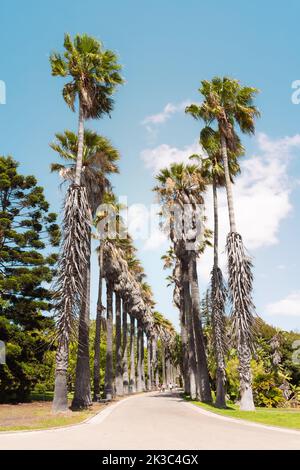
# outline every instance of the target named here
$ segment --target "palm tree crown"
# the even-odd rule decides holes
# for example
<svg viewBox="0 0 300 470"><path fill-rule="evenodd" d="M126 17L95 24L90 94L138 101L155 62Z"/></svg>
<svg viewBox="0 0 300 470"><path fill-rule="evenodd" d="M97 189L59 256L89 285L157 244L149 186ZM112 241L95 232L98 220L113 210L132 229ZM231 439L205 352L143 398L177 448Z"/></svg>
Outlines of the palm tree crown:
<svg viewBox="0 0 300 470"><path fill-rule="evenodd" d="M81 35L76 35L73 42L69 34L65 34L64 41L65 52L62 54L55 52L51 54L50 59L53 76L70 77L71 81L65 84L63 88L63 97L69 107L74 111L76 98L78 97L83 110L84 118L99 118L104 114L111 113L113 106L113 102L111 97L117 85L122 84L123 80L119 72L121 67L117 62L117 57L115 53L110 50L104 50L102 44L95 39L85 34Z"/></svg>

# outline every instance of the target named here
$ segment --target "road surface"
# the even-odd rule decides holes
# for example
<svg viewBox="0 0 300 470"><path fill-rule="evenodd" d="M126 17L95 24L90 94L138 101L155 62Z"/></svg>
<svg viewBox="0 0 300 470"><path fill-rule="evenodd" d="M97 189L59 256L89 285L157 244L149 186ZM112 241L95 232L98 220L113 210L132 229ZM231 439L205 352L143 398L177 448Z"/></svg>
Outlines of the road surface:
<svg viewBox="0 0 300 470"><path fill-rule="evenodd" d="M280 430L242 421L236 421L207 412L191 404L185 402L178 396L170 394L154 392L128 398L110 406L87 422L70 428L41 431L10 433L0 433L0 449L103 449L107 450L120 449L146 449L150 450L161 449L290 449L300 449L300 432L289 430Z"/></svg>

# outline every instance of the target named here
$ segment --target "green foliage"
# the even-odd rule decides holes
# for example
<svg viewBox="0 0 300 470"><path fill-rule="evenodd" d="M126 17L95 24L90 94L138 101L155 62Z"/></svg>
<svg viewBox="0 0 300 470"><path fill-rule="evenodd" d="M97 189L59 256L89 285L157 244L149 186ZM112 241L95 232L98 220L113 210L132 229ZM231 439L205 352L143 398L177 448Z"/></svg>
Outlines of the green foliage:
<svg viewBox="0 0 300 470"><path fill-rule="evenodd" d="M124 82L119 72L122 67L118 64L116 54L110 50L105 50L100 42L93 38L85 34L81 35L76 35L73 40L69 34L65 34L64 45L64 54L56 53L51 54L50 61L53 76L69 77L70 81L64 85L62 94L65 101L72 111L75 111L75 106L76 98L79 97L82 108L84 112L85 118L99 118L104 114L108 114L112 111L113 105L113 101L111 97L117 86Z"/></svg>
<svg viewBox="0 0 300 470"><path fill-rule="evenodd" d="M44 196L43 188L37 185L36 179L32 176L24 176L18 173L18 164L10 157L0 157L0 292L1 296L0 309L0 339L6 343L6 364L0 366L0 401L9 400L27 400L33 386L40 380L46 381L47 365L44 360L45 353L50 348L50 335L53 325L53 321L42 313L51 311L51 295L48 286L52 279L57 255L49 251L49 246L57 246L59 242L59 229L55 222L57 216L49 211L49 205Z"/></svg>
<svg viewBox="0 0 300 470"><path fill-rule="evenodd" d="M300 381L300 367L292 362L293 342L300 337L299 333L280 331L260 320L257 323L257 342L255 355L251 362L251 366L253 381L253 392L255 405L261 407L280 407L284 405L294 404L297 405L300 401L300 396L298 397ZM232 402L238 401L239 397L239 385L238 362L236 349L232 349L228 352L226 366L227 388L227 397ZM215 380L215 361L210 362L210 371L213 381ZM279 347L279 351L273 350L276 345ZM278 341L274 341L275 335ZM274 357L278 359L274 362ZM208 330L206 327L206 334Z"/></svg>
<svg viewBox="0 0 300 470"><path fill-rule="evenodd" d="M262 373L254 376L253 387L254 401L256 406L269 408L273 407L277 407L281 405L284 405L285 401L282 390L277 387L272 373Z"/></svg>

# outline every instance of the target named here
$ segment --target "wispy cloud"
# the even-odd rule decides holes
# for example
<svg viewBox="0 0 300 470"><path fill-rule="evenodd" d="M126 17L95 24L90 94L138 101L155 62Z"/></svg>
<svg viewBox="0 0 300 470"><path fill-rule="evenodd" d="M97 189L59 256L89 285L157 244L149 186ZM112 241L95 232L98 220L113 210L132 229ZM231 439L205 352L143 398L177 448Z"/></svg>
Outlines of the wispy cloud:
<svg viewBox="0 0 300 470"><path fill-rule="evenodd" d="M188 99L177 104L171 103L166 104L162 111L156 114L150 115L145 118L142 122L143 125L158 125L163 123L170 119L173 114L184 111L185 107L191 103Z"/></svg>
<svg viewBox="0 0 300 470"><path fill-rule="evenodd" d="M268 315L281 316L300 316L300 291L296 291L298 292L293 292L288 295L284 298L275 302L268 304L266 308L266 312Z"/></svg>
<svg viewBox="0 0 300 470"><path fill-rule="evenodd" d="M151 137L152 141L156 138L158 131L158 127L163 124L171 118L174 114L184 112L186 106L192 103L190 100L185 100L178 103L167 103L163 109L163 110L155 114L151 115L145 117L141 124L144 126L148 133L149 137Z"/></svg>
<svg viewBox="0 0 300 470"><path fill-rule="evenodd" d="M189 162L189 158L193 153L202 154L203 152L199 144L196 142L181 149L171 146L167 144L163 144L151 149L146 149L141 152L141 158L144 162L146 167L155 175L163 168L168 166L173 163Z"/></svg>

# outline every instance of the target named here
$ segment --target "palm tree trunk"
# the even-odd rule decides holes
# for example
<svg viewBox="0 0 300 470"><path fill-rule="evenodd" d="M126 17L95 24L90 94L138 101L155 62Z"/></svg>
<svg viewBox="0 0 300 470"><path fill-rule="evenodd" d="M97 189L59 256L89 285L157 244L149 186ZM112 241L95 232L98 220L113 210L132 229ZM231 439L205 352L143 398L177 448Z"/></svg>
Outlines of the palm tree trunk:
<svg viewBox="0 0 300 470"><path fill-rule="evenodd" d="M142 362L141 366L142 376L142 390L144 391L146 390L145 375L145 356L144 339L144 332L142 328L141 339L141 356Z"/></svg>
<svg viewBox="0 0 300 470"><path fill-rule="evenodd" d="M193 251L190 256L189 271L189 278L191 291L192 309L192 319L195 338L197 366L197 376L196 378L199 389L199 397L201 401L209 403L212 401L207 362L202 325L200 315L200 302L198 281L196 255Z"/></svg>
<svg viewBox="0 0 300 470"><path fill-rule="evenodd" d="M158 363L157 366L155 374L155 389L157 390L159 387L159 382L160 384L159 377L159 372Z"/></svg>
<svg viewBox="0 0 300 470"><path fill-rule="evenodd" d="M121 330L121 299L119 294L116 294L116 371L115 375L116 393L117 396L123 396L123 384L122 363L122 353Z"/></svg>
<svg viewBox="0 0 300 470"><path fill-rule="evenodd" d="M151 375L152 377L151 368L151 363L152 365L151 356L151 339L148 335L147 340L147 391L151 391L152 387L151 386Z"/></svg>
<svg viewBox="0 0 300 470"><path fill-rule="evenodd" d="M142 362L143 364L142 357L142 340L143 342L142 333L142 326L139 320L138 321L137 344L137 391L138 393L143 391L142 374Z"/></svg>
<svg viewBox="0 0 300 470"><path fill-rule="evenodd" d="M232 188L228 163L227 146L225 137L220 128L222 156L224 167L229 217L230 225L230 233L227 238L227 244L226 248L228 256L228 260L229 284L233 301L233 321L237 333L237 347L239 358L239 367L241 392L240 409L246 411L250 411L254 409L252 389L252 381L250 363L251 354L250 350L251 334L249 330L253 321L252 311L254 310L252 299L252 285L253 277L251 260L246 255L241 235L237 233L233 202Z"/></svg>
<svg viewBox="0 0 300 470"><path fill-rule="evenodd" d="M193 322L192 315L191 300L189 280L188 260L183 258L181 269L183 291L184 301L184 306L185 316L187 323L188 349L188 367L189 383L190 395L193 400L197 397L196 380L197 373L196 358L195 344Z"/></svg>
<svg viewBox="0 0 300 470"><path fill-rule="evenodd" d="M83 158L84 135L84 115L81 103L79 102L79 110L78 131L78 142L77 157L76 161L75 180L75 184L79 186L81 182L81 177Z"/></svg>
<svg viewBox="0 0 300 470"><path fill-rule="evenodd" d="M249 347L247 341L242 338L241 337L240 344L238 347L239 365L240 387L241 396L240 403L240 409L244 411L255 411L252 388L252 384L251 363L250 365L251 357L251 352Z"/></svg>
<svg viewBox="0 0 300 470"><path fill-rule="evenodd" d="M183 289L181 289L181 297L180 320L181 335L182 351L182 366L184 385L184 390L187 395L190 395L190 388L189 371L189 367L188 362L189 364L188 351L188 335L186 317L184 303Z"/></svg>
<svg viewBox="0 0 300 470"><path fill-rule="evenodd" d="M169 354L169 350L165 351L165 371L166 383L167 387L168 387L171 381L170 368L170 363Z"/></svg>
<svg viewBox="0 0 300 470"><path fill-rule="evenodd" d="M130 384L129 388L131 394L136 392L136 379L135 358L135 318L131 315L130 322Z"/></svg>
<svg viewBox="0 0 300 470"><path fill-rule="evenodd" d="M113 397L113 295L112 284L109 282L107 282L107 289L106 287L107 295L107 340L106 357L105 380L105 395L108 400L111 400Z"/></svg>
<svg viewBox="0 0 300 470"><path fill-rule="evenodd" d="M216 406L220 408L226 408L226 391L225 387L226 381L225 363L224 354L224 337L225 333L224 310L226 295L224 291L222 279L222 274L219 268L218 261L218 239L219 241L218 232L219 225L218 222L218 208L217 187L215 178L213 178L213 196L214 218L214 265L212 274L211 291L212 313L213 336L214 342L215 354L217 366L216 377Z"/></svg>
<svg viewBox="0 0 300 470"><path fill-rule="evenodd" d="M168 382L166 375L166 353L165 348L162 342L161 353L162 351L162 384L167 386Z"/></svg>
<svg viewBox="0 0 300 470"><path fill-rule="evenodd" d="M129 392L129 386L128 365L128 351L127 344L128 340L127 327L127 306L125 301L123 300L122 305L123 303L123 332L122 330L123 336L123 348L122 353L123 355L122 359L123 379L123 391L126 396Z"/></svg>
<svg viewBox="0 0 300 470"><path fill-rule="evenodd" d="M86 276L86 294L82 302L82 306L79 319L78 342L78 347L76 369L75 387L74 396L72 403L72 409L85 409L92 405L91 394L91 381L89 357L89 336L90 314L90 259L89 261Z"/></svg>
<svg viewBox="0 0 300 470"><path fill-rule="evenodd" d="M52 411L55 413L68 411L68 407L67 392L68 394L67 385L67 377L68 361L69 345L69 341L62 337L61 336L58 346L56 354L56 359L55 382L55 390L54 399L52 405Z"/></svg>
<svg viewBox="0 0 300 470"><path fill-rule="evenodd" d="M228 157L226 139L221 129L220 131L221 139L221 147L222 157L224 165L224 169L226 186L227 200L229 217L230 227L230 232L237 232L236 227L234 207L232 189L232 185L231 181L228 161Z"/></svg>
<svg viewBox="0 0 300 470"><path fill-rule="evenodd" d="M158 367L157 364L157 340L154 336L152 339L152 390L154 390L157 388L156 381L156 376Z"/></svg>
<svg viewBox="0 0 300 470"><path fill-rule="evenodd" d="M100 397L100 357L101 335L101 326L103 305L102 304L102 273L103 269L102 262L103 255L102 244L100 244L99 251L99 279L98 290L97 309L95 331L94 354L94 394L93 398L96 402Z"/></svg>

